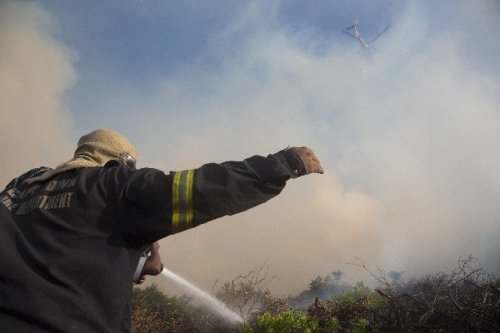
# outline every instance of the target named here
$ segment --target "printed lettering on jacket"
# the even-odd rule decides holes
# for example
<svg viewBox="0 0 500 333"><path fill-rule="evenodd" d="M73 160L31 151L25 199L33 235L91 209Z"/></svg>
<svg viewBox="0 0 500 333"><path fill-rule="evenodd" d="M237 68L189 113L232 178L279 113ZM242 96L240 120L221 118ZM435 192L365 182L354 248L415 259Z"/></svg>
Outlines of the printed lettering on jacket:
<svg viewBox="0 0 500 333"><path fill-rule="evenodd" d="M7 209L16 215L24 215L35 209L50 210L55 209L68 208L72 205L73 194L76 182L76 178L72 179L64 179L52 180L42 186L37 184L30 187L22 191L17 188L11 188L4 192L0 197L0 203Z"/></svg>

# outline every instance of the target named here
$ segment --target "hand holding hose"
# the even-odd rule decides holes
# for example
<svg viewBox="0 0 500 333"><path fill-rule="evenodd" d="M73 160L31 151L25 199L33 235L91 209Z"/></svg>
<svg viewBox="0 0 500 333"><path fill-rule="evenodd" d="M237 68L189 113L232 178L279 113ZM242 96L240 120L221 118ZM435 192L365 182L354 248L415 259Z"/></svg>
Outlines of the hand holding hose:
<svg viewBox="0 0 500 333"><path fill-rule="evenodd" d="M159 254L159 250L160 246L158 242L154 242L151 246L151 254L146 261L144 265L143 272L143 274L140 279L139 284L144 282L145 280L145 275L157 275L161 273L163 269L163 265Z"/></svg>

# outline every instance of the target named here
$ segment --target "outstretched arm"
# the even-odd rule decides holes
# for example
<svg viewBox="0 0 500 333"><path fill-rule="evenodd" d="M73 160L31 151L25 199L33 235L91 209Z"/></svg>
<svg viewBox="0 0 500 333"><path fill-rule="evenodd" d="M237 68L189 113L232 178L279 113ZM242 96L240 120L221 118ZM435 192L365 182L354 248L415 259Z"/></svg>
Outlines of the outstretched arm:
<svg viewBox="0 0 500 333"><path fill-rule="evenodd" d="M209 163L195 169L171 172L167 175L154 169L141 169L136 171L126 168L122 170L128 186L123 190L117 189L126 195L122 198L127 201L127 210L123 211L123 233L133 244L140 246L153 242L168 235L178 233L223 216L236 214L261 204L278 195L283 189L289 179L313 173L324 173L320 163L312 150L306 147L291 147L265 157L256 155L241 161L229 161L221 163Z"/></svg>

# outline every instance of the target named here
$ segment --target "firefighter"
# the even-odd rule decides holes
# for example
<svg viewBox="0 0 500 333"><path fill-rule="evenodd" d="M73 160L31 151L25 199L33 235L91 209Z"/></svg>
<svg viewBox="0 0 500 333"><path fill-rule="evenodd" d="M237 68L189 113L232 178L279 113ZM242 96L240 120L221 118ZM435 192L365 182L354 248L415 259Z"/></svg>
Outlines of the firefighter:
<svg viewBox="0 0 500 333"><path fill-rule="evenodd" d="M0 332L128 332L130 328L130 309L132 278L144 249L162 238L191 228L226 215L233 215L265 202L280 193L289 179L312 173L324 173L313 151L305 147L292 147L267 156L254 156L241 161L205 164L199 168L166 173L152 168L136 168L137 150L123 135L108 129L98 129L80 138L73 158L53 169L43 168L36 169L11 182L0 194L0 291Z"/></svg>

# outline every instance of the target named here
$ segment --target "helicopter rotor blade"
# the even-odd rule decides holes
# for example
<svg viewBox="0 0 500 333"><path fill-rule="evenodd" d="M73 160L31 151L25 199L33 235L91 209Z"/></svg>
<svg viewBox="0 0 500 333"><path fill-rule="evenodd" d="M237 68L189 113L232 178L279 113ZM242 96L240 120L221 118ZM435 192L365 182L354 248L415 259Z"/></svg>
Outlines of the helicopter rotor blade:
<svg viewBox="0 0 500 333"><path fill-rule="evenodd" d="M358 39L356 36L349 32L345 30L342 30L342 32L343 32L351 37L355 39Z"/></svg>
<svg viewBox="0 0 500 333"><path fill-rule="evenodd" d="M389 29L391 25L386 26L375 38L374 38L369 42L367 43L369 44L373 43L376 40L384 33Z"/></svg>

